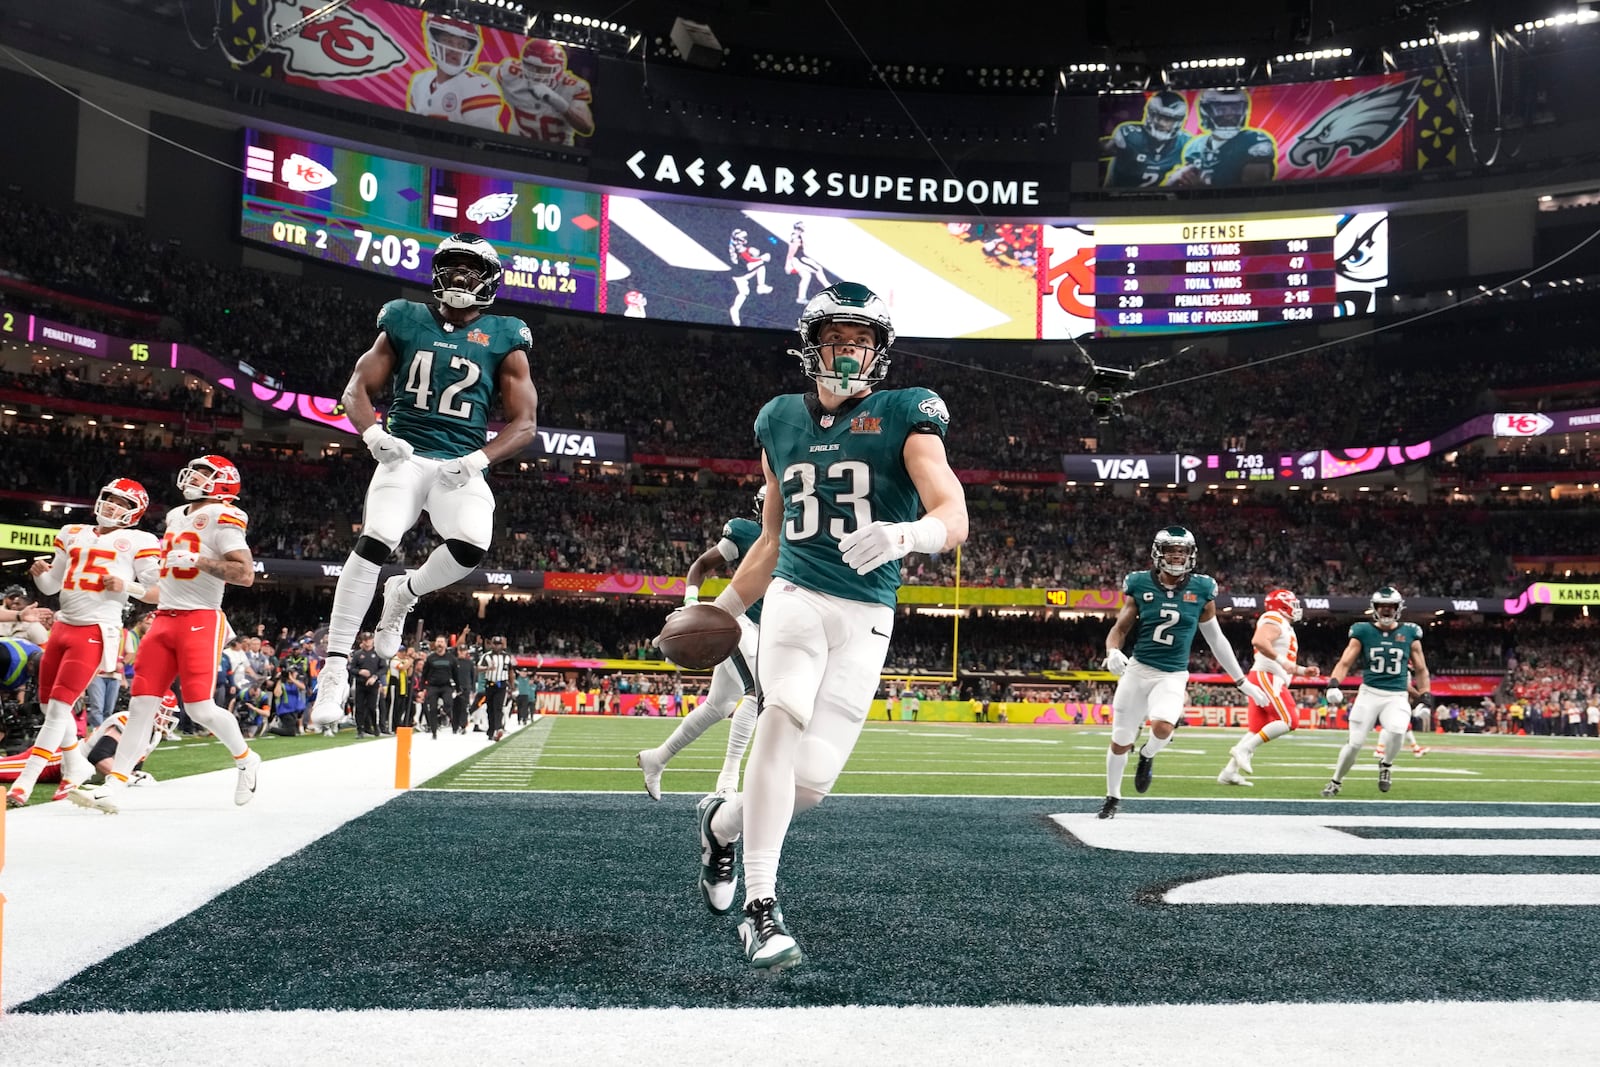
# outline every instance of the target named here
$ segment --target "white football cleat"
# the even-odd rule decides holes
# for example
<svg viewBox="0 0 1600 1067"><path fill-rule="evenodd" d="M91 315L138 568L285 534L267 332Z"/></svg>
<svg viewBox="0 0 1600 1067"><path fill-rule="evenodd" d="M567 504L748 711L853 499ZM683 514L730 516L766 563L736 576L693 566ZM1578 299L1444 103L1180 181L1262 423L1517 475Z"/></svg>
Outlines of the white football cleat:
<svg viewBox="0 0 1600 1067"><path fill-rule="evenodd" d="M378 624L374 632L374 651L386 659L392 658L399 650L401 643L401 632L406 616L419 599L408 587L408 573L403 573L387 579L384 585L384 603Z"/></svg>
<svg viewBox="0 0 1600 1067"><path fill-rule="evenodd" d="M1250 753L1244 749L1242 741L1231 748L1229 754L1237 765L1239 770L1245 774L1254 774L1250 759Z"/></svg>
<svg viewBox="0 0 1600 1067"><path fill-rule="evenodd" d="M234 798L236 805L246 805L253 800L257 786L258 770L262 762L261 757L252 749L238 764L239 775Z"/></svg>
<svg viewBox="0 0 1600 1067"><path fill-rule="evenodd" d="M1253 783L1240 775L1239 773L1226 770L1218 775L1217 780L1219 784L1236 786L1253 787Z"/></svg>
<svg viewBox="0 0 1600 1067"><path fill-rule="evenodd" d="M67 799L76 806L109 814L116 814L120 810L112 798L118 790L126 788L125 784L117 783L115 779L109 779L99 787L85 786L68 792Z"/></svg>
<svg viewBox="0 0 1600 1067"><path fill-rule="evenodd" d="M659 801L661 796L661 779L665 764L655 757L655 749L640 751L636 756L636 764L642 771L645 790L652 800Z"/></svg>
<svg viewBox="0 0 1600 1067"><path fill-rule="evenodd" d="M85 746L81 742L71 749L61 751L61 778L63 788L73 788L89 780L94 775L94 769L85 757L83 750Z"/></svg>
<svg viewBox="0 0 1600 1067"><path fill-rule="evenodd" d="M310 717L313 727L328 727L340 722L345 716L345 706L350 690L348 661L345 657L329 656L318 678L318 692Z"/></svg>

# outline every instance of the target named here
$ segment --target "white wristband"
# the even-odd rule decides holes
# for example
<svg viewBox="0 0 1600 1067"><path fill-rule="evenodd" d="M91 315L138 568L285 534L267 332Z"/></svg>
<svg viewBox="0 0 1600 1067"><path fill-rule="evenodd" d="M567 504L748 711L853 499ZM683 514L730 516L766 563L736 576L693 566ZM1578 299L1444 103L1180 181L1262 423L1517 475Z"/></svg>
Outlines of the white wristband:
<svg viewBox="0 0 1600 1067"><path fill-rule="evenodd" d="M947 526L937 517L929 515L907 525L911 543L911 551L926 553L935 553L943 550L948 536Z"/></svg>
<svg viewBox="0 0 1600 1067"><path fill-rule="evenodd" d="M684 599L685 604L696 603L699 601L700 588L696 585L690 584L686 584Z"/></svg>
<svg viewBox="0 0 1600 1067"><path fill-rule="evenodd" d="M361 437L364 443L370 446L376 436L387 435L387 432L380 423L376 422L362 432Z"/></svg>
<svg viewBox="0 0 1600 1067"><path fill-rule="evenodd" d="M744 614L748 606L740 597L730 582L713 602L714 606L722 609L737 618Z"/></svg>
<svg viewBox="0 0 1600 1067"><path fill-rule="evenodd" d="M148 587L138 581L127 581L124 587L129 596L135 599L142 599L148 591Z"/></svg>
<svg viewBox="0 0 1600 1067"><path fill-rule="evenodd" d="M483 449L479 449L460 458L461 462L470 469L480 471L487 469L490 462Z"/></svg>

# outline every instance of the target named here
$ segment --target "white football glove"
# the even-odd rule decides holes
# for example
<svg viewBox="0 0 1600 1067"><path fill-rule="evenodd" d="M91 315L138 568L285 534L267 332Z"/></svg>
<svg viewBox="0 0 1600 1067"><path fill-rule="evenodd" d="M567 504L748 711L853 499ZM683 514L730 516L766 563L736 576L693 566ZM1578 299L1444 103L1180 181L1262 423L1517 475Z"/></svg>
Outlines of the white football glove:
<svg viewBox="0 0 1600 1067"><path fill-rule="evenodd" d="M200 557L199 553L185 549L175 548L167 551L163 558L163 563L168 570L188 570L197 569Z"/></svg>
<svg viewBox="0 0 1600 1067"><path fill-rule="evenodd" d="M1130 661L1128 656L1121 649L1112 649L1107 652L1103 665L1105 670L1119 677L1125 672Z"/></svg>
<svg viewBox="0 0 1600 1067"><path fill-rule="evenodd" d="M909 523L890 523L878 521L853 531L838 544L844 562L859 574L864 575L888 562L901 559L913 549L913 538Z"/></svg>
<svg viewBox="0 0 1600 1067"><path fill-rule="evenodd" d="M1248 700L1259 706L1269 706L1271 702L1269 694L1259 686L1245 678L1236 683L1238 689Z"/></svg>
<svg viewBox="0 0 1600 1067"><path fill-rule="evenodd" d="M1345 697L1341 689L1335 686L1329 685L1326 690L1326 699L1328 704L1334 706L1342 705L1345 701Z"/></svg>
<svg viewBox="0 0 1600 1067"><path fill-rule="evenodd" d="M375 459L383 466L393 466L408 460L413 456L414 450L411 444L385 431L382 426L375 424L362 433L362 439Z"/></svg>
<svg viewBox="0 0 1600 1067"><path fill-rule="evenodd" d="M488 459L481 449L467 455L445 462L439 469L438 476L440 483L449 489L458 489L465 486L475 477L480 475L488 466Z"/></svg>

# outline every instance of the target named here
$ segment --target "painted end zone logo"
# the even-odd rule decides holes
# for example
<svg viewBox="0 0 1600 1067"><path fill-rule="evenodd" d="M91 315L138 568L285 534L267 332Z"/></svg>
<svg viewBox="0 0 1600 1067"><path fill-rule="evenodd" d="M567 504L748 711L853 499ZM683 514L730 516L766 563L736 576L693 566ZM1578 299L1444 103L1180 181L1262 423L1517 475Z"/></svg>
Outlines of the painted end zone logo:
<svg viewBox="0 0 1600 1067"><path fill-rule="evenodd" d="M1053 814L1051 820L1086 846L1111 851L1181 855L1283 856L1600 857L1600 818L1466 816L1455 817L1328 815L1128 814L1104 821L1089 813ZM1547 873L1525 874L1446 873L1408 874L1305 872L1246 872L1210 876L1153 891L1149 902L1179 905L1297 904L1327 906L1423 905L1433 907L1600 905L1600 875ZM1513 831L1538 831L1540 836L1500 837ZM1363 830L1376 834L1397 833L1406 836L1361 836ZM1476 830L1485 836L1460 836Z"/></svg>

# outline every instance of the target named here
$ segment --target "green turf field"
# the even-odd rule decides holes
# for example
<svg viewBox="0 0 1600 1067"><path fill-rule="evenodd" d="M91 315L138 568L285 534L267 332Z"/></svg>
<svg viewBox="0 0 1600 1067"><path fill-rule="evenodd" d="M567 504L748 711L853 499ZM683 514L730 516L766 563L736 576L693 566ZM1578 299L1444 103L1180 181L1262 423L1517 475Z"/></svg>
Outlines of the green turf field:
<svg viewBox="0 0 1600 1067"><path fill-rule="evenodd" d="M835 794L1102 796L1108 728L894 723L868 723L835 789ZM1387 799L1524 802L1600 802L1600 740L1482 735L1433 735L1420 739L1430 750L1420 759L1404 749L1396 762L1394 787ZM427 782L424 787L491 790L608 791L643 792L634 753L662 741L676 724L670 719L558 716L539 720L534 727ZM1318 797L1347 734L1336 730L1294 732L1257 750L1252 788L1222 786L1215 781L1241 731L1184 727L1157 759L1152 796L1191 798L1300 799ZM697 794L712 790L723 756L728 726L719 724L673 759L662 778L664 791ZM1372 739L1346 780L1342 799L1379 799ZM1131 758L1124 784L1125 796L1134 797Z"/></svg>

